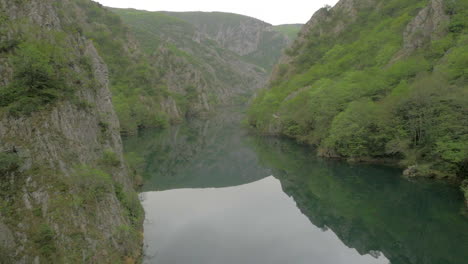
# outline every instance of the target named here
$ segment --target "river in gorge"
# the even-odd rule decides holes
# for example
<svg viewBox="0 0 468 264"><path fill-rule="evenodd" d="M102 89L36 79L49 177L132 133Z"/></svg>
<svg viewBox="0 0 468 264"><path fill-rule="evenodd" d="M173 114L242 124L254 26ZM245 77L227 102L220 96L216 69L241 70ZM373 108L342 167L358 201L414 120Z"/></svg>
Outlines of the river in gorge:
<svg viewBox="0 0 468 264"><path fill-rule="evenodd" d="M139 169L145 181L140 198L146 213L144 228L145 256L144 263L169 264L364 264L370 263L415 264L468 264L468 219L464 208L462 196L454 186L428 180L406 180L398 169L374 165L359 165L318 158L310 148L296 144L290 140L252 135L239 124L243 114L237 109L229 108L206 120L196 120L164 130L145 130L138 136L125 139L125 150L128 155L141 160Z"/></svg>

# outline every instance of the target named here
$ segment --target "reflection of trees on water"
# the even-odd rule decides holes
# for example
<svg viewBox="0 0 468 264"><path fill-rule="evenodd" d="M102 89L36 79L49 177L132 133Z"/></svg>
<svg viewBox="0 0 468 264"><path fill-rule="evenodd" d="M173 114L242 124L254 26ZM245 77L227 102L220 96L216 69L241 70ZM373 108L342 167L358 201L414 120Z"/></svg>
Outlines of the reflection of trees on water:
<svg viewBox="0 0 468 264"><path fill-rule="evenodd" d="M423 182L411 183L397 176L401 173L394 169L377 166L358 165L354 166L341 162L329 161L315 158L311 151L285 140L258 138L250 140L256 151L262 164L273 169L274 176L280 179L284 192L293 197L301 211L318 227L332 229L347 246L354 248L361 254L376 254L381 251L394 264L445 263L456 264L465 263L468 259L468 220L459 214L459 210L463 205L462 198L453 187L433 182Z"/></svg>
<svg viewBox="0 0 468 264"><path fill-rule="evenodd" d="M462 197L454 188L433 182L422 182L412 183L399 177L399 170L378 166L358 165L354 166L341 162L329 161L316 158L313 152L286 140L251 137L239 126L240 115L235 111L229 111L204 121L198 120L163 131L146 131L141 136L127 139L125 143L127 151L134 152L145 159L144 174L146 180L145 191L180 188L226 187L252 182L272 174L280 180L285 193L293 197L302 213L308 217L313 224L323 229L332 229L347 246L354 248L361 254L370 254L376 256L381 252L394 264L433 264L437 263L458 264L465 263L468 258L468 220L459 214L459 209L463 206Z"/></svg>
<svg viewBox="0 0 468 264"><path fill-rule="evenodd" d="M126 152L135 152L145 160L143 174L146 181L144 191L183 188L224 187L244 184L258 180L269 175L269 171L258 166L256 155L249 146L245 144L246 131L240 127L241 114L237 111L230 111L228 108L227 112L219 114L207 120L194 120L186 124L173 127L163 131L144 131L139 137L129 138L125 141Z"/></svg>

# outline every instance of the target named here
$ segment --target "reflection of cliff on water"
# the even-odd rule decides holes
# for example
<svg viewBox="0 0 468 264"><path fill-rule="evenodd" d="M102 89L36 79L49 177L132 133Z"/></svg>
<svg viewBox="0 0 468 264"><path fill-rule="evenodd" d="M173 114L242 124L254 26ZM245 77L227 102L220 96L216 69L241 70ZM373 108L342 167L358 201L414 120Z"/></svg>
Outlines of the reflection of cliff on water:
<svg viewBox="0 0 468 264"><path fill-rule="evenodd" d="M142 172L145 182L143 191L150 191L186 188L226 187L239 185L256 181L270 175L269 170L259 167L256 155L245 143L246 131L240 128L241 112L237 109L230 108L221 110L218 114L207 120L193 120L185 124L173 127L162 131L150 130L143 131L140 136L125 139L125 149L127 153L132 152L143 158L144 162Z"/></svg>
<svg viewBox="0 0 468 264"><path fill-rule="evenodd" d="M312 152L289 141L274 139L257 138L251 140L262 164L273 169L273 175L280 180L284 191L293 197L301 211L318 227L332 229L347 246L357 249L361 254L382 252L394 264L413 264L446 263L455 264L468 263L468 219L458 213L463 206L462 197L452 187L433 182L421 182L413 183L399 177L400 171L379 166L351 165L345 163L322 160L314 157Z"/></svg>

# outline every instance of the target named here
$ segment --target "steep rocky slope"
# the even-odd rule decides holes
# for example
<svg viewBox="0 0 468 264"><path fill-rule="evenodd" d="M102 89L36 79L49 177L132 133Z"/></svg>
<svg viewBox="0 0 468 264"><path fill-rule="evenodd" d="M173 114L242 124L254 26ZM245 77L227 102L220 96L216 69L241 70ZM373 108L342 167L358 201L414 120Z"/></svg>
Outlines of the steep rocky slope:
<svg viewBox="0 0 468 264"><path fill-rule="evenodd" d="M426 176L448 178L459 182L467 178L468 150L468 110L467 106L468 78L467 21L468 7L466 1L439 0L386 1L376 0L340 0L334 8L324 8L318 11L302 29L293 45L285 51L285 55L275 69L268 90L261 91L253 104L249 114L250 125L265 133L285 135L318 147L320 155L357 160L390 160L411 168L404 173L410 176Z"/></svg>
<svg viewBox="0 0 468 264"><path fill-rule="evenodd" d="M122 262L131 263L139 258L141 253L141 228L143 213L137 196L133 188L134 180L123 159L119 122L113 108L109 88L108 69L92 42L83 35L78 18L86 19L83 8L78 3L88 4L88 1L54 1L50 0L10 1L1 0L0 5L0 217L0 263L117 263Z"/></svg>
<svg viewBox="0 0 468 264"><path fill-rule="evenodd" d="M267 23L254 18L236 14L217 12L164 12L165 14L182 19L187 22L196 27L196 32L194 38L198 40L205 38L210 39L214 41L223 48L231 51L240 56L244 60L252 63L260 67L269 72L278 61L283 51L296 37L302 25L298 24L294 25L287 25L273 26Z"/></svg>
<svg viewBox="0 0 468 264"><path fill-rule="evenodd" d="M110 88L113 94L113 102L121 124L121 133L126 134L136 134L139 128L150 127L164 127L171 121L181 120L184 114L181 109L186 108L186 102L175 103L178 95L170 92L163 77L169 64L160 67L151 61L148 55L143 52L140 44L132 33L119 17L99 4L91 1L76 1L82 9L82 14L75 18L81 21L77 26L77 30L81 31L87 38L91 39L105 62L109 67Z"/></svg>
<svg viewBox="0 0 468 264"><path fill-rule="evenodd" d="M129 9L110 9L119 15L124 22L129 25L133 34L140 44L141 50L148 56L151 67L157 68L167 92L167 96L174 98L173 111L179 119L186 116L201 115L208 113L217 105L225 105L244 101L256 90L264 86L269 72L283 50L291 41L286 34L276 31L271 25L252 18L234 14L191 12L184 13L152 12ZM171 113L169 119L175 119Z"/></svg>

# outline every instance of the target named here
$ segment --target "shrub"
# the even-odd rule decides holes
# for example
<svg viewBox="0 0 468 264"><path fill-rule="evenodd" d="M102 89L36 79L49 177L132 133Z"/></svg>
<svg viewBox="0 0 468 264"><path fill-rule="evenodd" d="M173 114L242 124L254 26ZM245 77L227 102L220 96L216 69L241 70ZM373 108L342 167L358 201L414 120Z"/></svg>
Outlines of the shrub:
<svg viewBox="0 0 468 264"><path fill-rule="evenodd" d="M4 175L5 174L9 173L16 170L20 167L21 160L20 159L16 154L12 153L8 153L0 152L0 174Z"/></svg>
<svg viewBox="0 0 468 264"><path fill-rule="evenodd" d="M115 183L115 193L117 198L125 210L134 228L137 228L143 218L144 213L139 200L137 192L131 191L125 191L120 183Z"/></svg>
<svg viewBox="0 0 468 264"><path fill-rule="evenodd" d="M0 107L8 107L11 114L16 115L27 114L42 109L44 106L54 102L58 99L68 95L69 89L65 81L66 70L64 50L49 43L37 41L28 41L19 45L11 59L14 73L11 83L7 86L0 90Z"/></svg>
<svg viewBox="0 0 468 264"><path fill-rule="evenodd" d="M112 180L110 175L103 171L98 169L92 168L85 166L79 166L76 170L72 177L72 184L78 188L80 192L80 195L84 197L85 202L90 202L94 200L101 200L106 194L111 193L112 189Z"/></svg>
<svg viewBox="0 0 468 264"><path fill-rule="evenodd" d="M101 164L108 167L116 167L120 165L121 163L121 162L117 154L111 150L109 149L104 151L103 156L101 160Z"/></svg>
<svg viewBox="0 0 468 264"><path fill-rule="evenodd" d="M51 227L49 225L45 224L41 224L38 230L35 235L34 234L33 240L37 245L42 255L46 257L50 257L56 250L56 248L54 242L55 233Z"/></svg>
<svg viewBox="0 0 468 264"><path fill-rule="evenodd" d="M127 258L133 256L135 252L138 252L140 236L137 230L131 226L125 225L120 225L115 231L115 235L118 241L118 242L122 249Z"/></svg>

